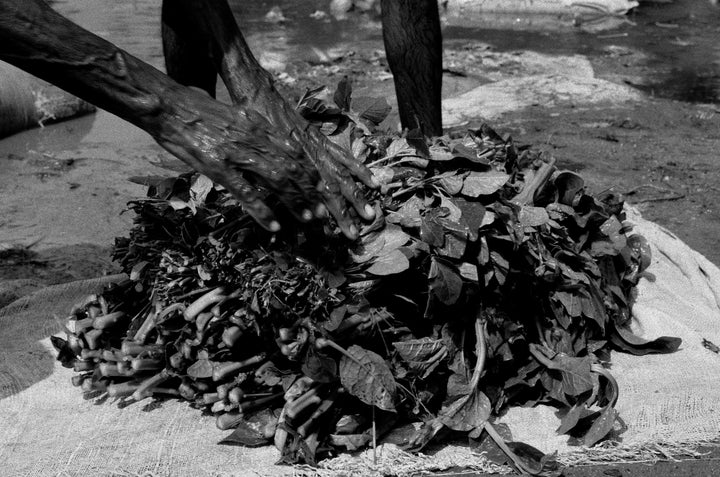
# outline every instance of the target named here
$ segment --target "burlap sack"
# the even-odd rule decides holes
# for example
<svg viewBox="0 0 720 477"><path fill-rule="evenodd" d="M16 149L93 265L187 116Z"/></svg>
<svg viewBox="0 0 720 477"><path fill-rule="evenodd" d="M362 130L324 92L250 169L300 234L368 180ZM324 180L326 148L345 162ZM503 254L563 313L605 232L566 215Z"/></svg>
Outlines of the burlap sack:
<svg viewBox="0 0 720 477"><path fill-rule="evenodd" d="M68 93L61 89L32 76L9 64L0 61L0 138L8 136L16 132L69 118L94 112L96 108L90 104Z"/></svg>
<svg viewBox="0 0 720 477"><path fill-rule="evenodd" d="M69 384L72 371L61 367L55 360L48 336L61 330L53 315L63 316L77 299L96 290L113 277L49 287L22 298L0 310L0 475L27 476L150 475L154 476L279 475L304 475L315 471L273 465L278 456L274 448L248 449L216 445L226 432L216 430L213 419L175 399L149 405L144 402L122 408L112 401L84 400L80 391ZM720 270L663 228L646 221L630 210L631 220L653 246L653 262L649 270L656 279L642 279L635 311L635 332L648 338L666 335L682 337L683 345L675 354L638 357L614 353L612 370L621 388L617 409L628 428L620 435L621 443L592 450L568 447L567 437L554 434L559 422L552 408L512 409L501 420L509 425L515 440L525 441L545 451L558 450L566 463L636 459L674 453L686 446L716 440L720 426L720 357L701 346L703 337L720 345ZM376 467L368 453L322 462L321 475L405 475L422 470L438 470L462 463L478 470L499 470L480 456L463 447L447 446L432 456L410 456L391 447L380 449Z"/></svg>

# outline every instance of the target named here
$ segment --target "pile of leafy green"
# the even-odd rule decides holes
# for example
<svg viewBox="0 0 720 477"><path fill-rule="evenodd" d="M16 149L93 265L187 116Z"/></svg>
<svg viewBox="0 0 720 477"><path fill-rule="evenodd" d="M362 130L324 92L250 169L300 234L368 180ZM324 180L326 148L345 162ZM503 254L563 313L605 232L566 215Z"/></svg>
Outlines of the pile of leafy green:
<svg viewBox="0 0 720 477"><path fill-rule="evenodd" d="M114 255L131 279L74 309L68 325L68 341L56 341L64 361L81 373L75 384L121 397L139 399L162 394L178 395L218 415L218 427L236 429L224 442L258 446L274 440L286 463L315 463L320 456L363 447L392 434L408 449L417 450L448 433L466 433L471 439L493 438L521 470L542 476L557 473L551 459L502 440L491 421L509 407L544 403L556 406L563 417L558 432L570 435L578 444L590 446L612 435L618 416L614 407L620 389L607 369L612 349L638 354L674 351L680 340L664 337L647 343L628 332L634 287L651 260L645 238L631 234L624 222L622 198L609 192L596 197L586 194L583 180L573 172L555 170L554 161L487 128L426 140L416 130L400 134L383 132L379 126L390 110L384 100L351 97L349 82L341 82L331 101L318 90L310 91L300 100L299 112L371 169L383 187L370 193L378 218L362 227L359 241L348 242L331 221L287 228L276 234L260 229L225 190L199 174L187 174L154 183L147 198L129 204L137 216L129 237L117 239ZM120 315L109 327L97 316Z"/></svg>

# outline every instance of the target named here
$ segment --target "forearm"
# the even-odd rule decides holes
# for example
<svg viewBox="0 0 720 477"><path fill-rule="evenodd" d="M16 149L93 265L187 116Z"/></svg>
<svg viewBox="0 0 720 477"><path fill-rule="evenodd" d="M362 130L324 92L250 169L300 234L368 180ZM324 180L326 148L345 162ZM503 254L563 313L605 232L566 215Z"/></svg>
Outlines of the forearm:
<svg viewBox="0 0 720 477"><path fill-rule="evenodd" d="M219 0L209 3L193 0L190 4L202 9L214 19L207 31L222 38L215 44L221 46L223 79L235 98L246 98L235 107L219 103L201 92L183 86L156 69L78 26L53 11L42 0L0 0L0 58L56 85L138 126L153 136L160 145L196 169L229 189L257 221L273 231L281 227L264 199L273 194L296 218L306 221L329 210L347 237L357 237L357 228L347 209L348 202L367 220L375 215L352 178L353 174L368 185L377 186L368 170L345 154L329 153L324 147L330 146L318 131L306 130L307 125L272 86L272 78L259 65L250 52L234 22L218 16L213 7L224 13L230 9Z"/></svg>
<svg viewBox="0 0 720 477"><path fill-rule="evenodd" d="M156 69L99 37L76 25L55 12L39 0L0 0L0 58L66 90L140 127L150 134L162 145L197 169L222 181L222 162L233 152L226 145L231 144L244 154L235 154L234 167L261 175L266 172L268 165L261 156L269 153L283 155L282 149L272 150L275 145L263 139L265 134L262 118L255 117L251 119L244 113L238 112L197 92L183 87Z"/></svg>
<svg viewBox="0 0 720 477"><path fill-rule="evenodd" d="M0 0L0 58L122 117L131 117L137 122L136 116L152 115L158 108L159 98L156 84L160 83L161 73L119 49L110 43L74 24L55 12L39 0ZM140 84L134 77L140 72L144 80Z"/></svg>
<svg viewBox="0 0 720 477"><path fill-rule="evenodd" d="M309 159L317 166L329 152L338 156L348 156L349 152L342 149L330 141L315 128L311 128L295 109L275 88L272 75L261 66L251 51L242 33L226 0L173 0L173 8L180 10L187 17L193 19L194 38L198 41L211 43L217 68L234 104L259 112L272 126L275 136L287 139L298 148L302 149Z"/></svg>

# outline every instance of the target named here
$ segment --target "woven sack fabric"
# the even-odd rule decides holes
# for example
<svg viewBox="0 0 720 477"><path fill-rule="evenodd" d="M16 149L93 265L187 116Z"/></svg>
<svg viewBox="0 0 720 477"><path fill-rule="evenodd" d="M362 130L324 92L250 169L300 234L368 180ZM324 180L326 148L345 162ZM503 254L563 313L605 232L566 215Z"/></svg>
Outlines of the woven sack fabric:
<svg viewBox="0 0 720 477"><path fill-rule="evenodd" d="M58 285L33 292L0 310L0 476L75 476L98 475L206 476L225 475L251 476L302 475L313 471L274 465L279 455L273 447L251 449L216 445L226 433L216 429L213 418L177 400L133 404L124 408L109 400L84 400L80 390L69 385L73 371L59 366L48 337L60 331L60 322L73 304L89 293L96 292L118 276ZM634 311L633 330L642 337L679 336L684 340L679 352L668 355L633 356L612 352L612 371L620 386L620 397L617 407L626 427L619 435L619 443L590 450L568 446L567 437L555 435L559 422L552 407L514 408L500 419L509 426L515 441L523 441L549 452L557 450L566 462L609 461L655 449L697 444L717 440L720 422L720 357L701 346L704 338L720 345L720 270L665 229L641 218L634 210L628 208L629 221L635 224L635 231L645 236L652 246L653 262L648 270L655 278L642 278ZM388 448L380 453L376 468L366 454L323 463L322 475L339 475L366 469L363 475L381 474L383 469L407 468L409 473L462 463L479 470L493 468L480 456L463 447L446 446L432 458L410 456Z"/></svg>

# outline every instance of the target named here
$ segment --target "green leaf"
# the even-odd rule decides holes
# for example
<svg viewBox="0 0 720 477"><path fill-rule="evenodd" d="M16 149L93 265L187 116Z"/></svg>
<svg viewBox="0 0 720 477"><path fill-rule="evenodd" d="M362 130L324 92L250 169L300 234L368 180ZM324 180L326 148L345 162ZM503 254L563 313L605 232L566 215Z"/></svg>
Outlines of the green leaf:
<svg viewBox="0 0 720 477"><path fill-rule="evenodd" d="M467 394L454 399L451 402L443 404L438 416L442 424L455 431L468 432L474 429L482 427L489 418L491 414L492 406L488 397L482 392L478 390L474 390Z"/></svg>
<svg viewBox="0 0 720 477"><path fill-rule="evenodd" d="M345 449L352 452L360 449L368 445L372 440L372 435L368 432L358 434L332 434L329 436L331 445L338 447L345 447Z"/></svg>
<svg viewBox="0 0 720 477"><path fill-rule="evenodd" d="M578 403L571 407L566 414L562 417L560 425L556 431L559 434L566 434L577 426L580 420L588 416L593 413L588 410L586 404L584 403Z"/></svg>
<svg viewBox="0 0 720 477"><path fill-rule="evenodd" d="M553 298L562 304L564 308L571 317L580 317L582 313L582 307L581 298L578 293L567 291L558 290L553 293Z"/></svg>
<svg viewBox="0 0 720 477"><path fill-rule="evenodd" d="M352 357L343 355L340 361L340 381L347 391L368 405L373 405L383 410L395 412L396 384L390 368L380 355L353 344L346 352Z"/></svg>
<svg viewBox="0 0 720 477"><path fill-rule="evenodd" d="M213 362L209 360L205 359L199 359L192 365L187 369L187 374L188 376L196 379L209 378L213 376L214 366L215 366Z"/></svg>
<svg viewBox="0 0 720 477"><path fill-rule="evenodd" d="M454 200L455 205L461 210L462 218L467 225L470 231L472 240L477 240L477 232L483 223L483 220L486 214L486 209L480 202L471 202L459 197L455 197Z"/></svg>
<svg viewBox="0 0 720 477"><path fill-rule="evenodd" d="M463 187L464 179L464 174L457 174L448 177L444 177L438 180L438 185L442 188L449 194L454 196L460 193Z"/></svg>
<svg viewBox="0 0 720 477"><path fill-rule="evenodd" d="M395 348L402 359L408 363L427 360L440 351L446 348L442 340L425 337L426 338L414 339L393 343L393 347Z"/></svg>
<svg viewBox="0 0 720 477"><path fill-rule="evenodd" d="M352 90L351 81L348 76L344 76L340 81L334 94L333 99L335 103L341 110L348 111L350 110L351 98Z"/></svg>
<svg viewBox="0 0 720 477"><path fill-rule="evenodd" d="M612 324L610 331L610 342L621 350L634 355L661 354L671 353L677 350L682 342L681 338L664 336L651 340L646 340L635 335L629 330L621 326Z"/></svg>
<svg viewBox="0 0 720 477"><path fill-rule="evenodd" d="M437 144L429 147L430 156L431 160L440 162L452 160L454 156L446 146Z"/></svg>
<svg viewBox="0 0 720 477"><path fill-rule="evenodd" d="M410 145L405 138L398 138L393 140L386 150L386 158L400 157L411 156L416 156L417 152L415 148Z"/></svg>
<svg viewBox="0 0 720 477"><path fill-rule="evenodd" d="M437 258L433 256L428 277L430 284L430 290L443 304L450 305L456 303L461 294L463 283L459 273L455 271L453 267Z"/></svg>
<svg viewBox="0 0 720 477"><path fill-rule="evenodd" d="M490 249L490 258L492 262L495 276L499 284L502 285L504 284L508 273L510 268L509 262L500 252Z"/></svg>
<svg viewBox="0 0 720 477"><path fill-rule="evenodd" d="M132 268L130 272L129 277L131 281L139 281L142 276L144 271L149 267L150 263L144 260L136 262Z"/></svg>
<svg viewBox="0 0 720 477"><path fill-rule="evenodd" d="M472 172L465 178L461 192L462 195L474 198L484 195L489 195L495 193L506 184L510 177L507 173L495 171L482 172Z"/></svg>
<svg viewBox="0 0 720 477"><path fill-rule="evenodd" d="M354 250L349 251L354 263L365 263L379 256L386 244L385 237L381 230L380 232L372 233L364 236Z"/></svg>
<svg viewBox="0 0 720 477"><path fill-rule="evenodd" d="M340 109L330 105L317 98L306 98L298 107L298 112L306 119L310 121L325 121L336 118L341 113Z"/></svg>
<svg viewBox="0 0 720 477"><path fill-rule="evenodd" d="M442 247L445 241L443 227L440 225L435 217L430 217L426 216L421 219L420 236L421 240L431 246L436 247Z"/></svg>
<svg viewBox="0 0 720 477"><path fill-rule="evenodd" d="M477 265L465 262L460 264L459 269L460 275L467 280L474 282L479 282L479 277Z"/></svg>
<svg viewBox="0 0 720 477"><path fill-rule="evenodd" d="M595 321L603 334L609 317L598 285L593 279L588 287L589 291L589 296L584 296L581 298L582 312L584 316Z"/></svg>
<svg viewBox="0 0 720 477"><path fill-rule="evenodd" d="M360 97L352 98L352 110L361 118L367 120L376 125L380 124L387 116L392 109L384 98Z"/></svg>
<svg viewBox="0 0 720 477"><path fill-rule="evenodd" d="M445 242L443 246L436 251L438 255L454 259L461 259L465 252L467 245L467 234L465 233L461 234L451 233L445 235Z"/></svg>
<svg viewBox="0 0 720 477"><path fill-rule="evenodd" d="M622 225L615 216L608 218L600 227L599 230L601 237L591 243L590 252L591 256L598 257L604 255L618 255L623 248L627 246L627 239L623 232Z"/></svg>
<svg viewBox="0 0 720 477"><path fill-rule="evenodd" d="M387 225L378 232L368 234L362 237L361 241L355 249L350 251L351 257L355 263L364 263L377 258L388 255L404 245L410 240L410 236L402 230L400 226L391 223Z"/></svg>
<svg viewBox="0 0 720 477"><path fill-rule="evenodd" d="M393 168L389 167L371 167L370 170L372 174L377 180L380 184L384 184L386 185L392 182L395 174Z"/></svg>
<svg viewBox="0 0 720 477"><path fill-rule="evenodd" d="M611 432L618 415L617 411L611 406L606 406L601 412L599 417L595 420L590 428L583 438L583 445L590 447L604 438Z"/></svg>
<svg viewBox="0 0 720 477"><path fill-rule="evenodd" d="M462 210L455 204L454 200L443 196L441 198L440 209L447 209L447 213L443 214L442 218L447 220L457 222L461 220L462 214Z"/></svg>
<svg viewBox="0 0 720 477"><path fill-rule="evenodd" d="M564 171L557 174L554 181L554 184L558 191L558 203L573 207L576 197L584 191L584 180L576 173L568 171Z"/></svg>
<svg viewBox="0 0 720 477"><path fill-rule="evenodd" d="M521 442L506 442L507 445L516 457L521 461L527 472L536 477L559 477L563 474L560 466L556 459L557 455L557 450L551 454L545 454L538 449L528 444Z"/></svg>
<svg viewBox="0 0 720 477"><path fill-rule="evenodd" d="M465 144L455 144L452 148L452 154L453 158L461 158L466 159L479 164L488 165L489 161L483 157L478 157L477 150L464 145Z"/></svg>
<svg viewBox="0 0 720 477"><path fill-rule="evenodd" d="M627 244L631 251L632 257L639 265L638 273L640 273L649 267L652 261L652 255L651 248L647 240L642 235L634 234L627 238Z"/></svg>
<svg viewBox="0 0 720 477"><path fill-rule="evenodd" d="M272 440L264 436L260 429L256 428L256 426L252 426L246 421L242 420L230 435L221 440L218 444L225 445L233 445L251 448L265 446Z"/></svg>
<svg viewBox="0 0 720 477"><path fill-rule="evenodd" d="M368 273L379 276L391 275L403 272L409 268L410 263L407 257L400 250L396 249L376 258L367 270Z"/></svg>
<svg viewBox="0 0 720 477"><path fill-rule="evenodd" d="M388 222L400 225L405 228L421 227L422 217L421 212L424 208L423 201L416 196L413 196L408 200L396 211L389 214L386 218Z"/></svg>
<svg viewBox="0 0 720 477"><path fill-rule="evenodd" d="M190 199L196 206L204 204L208 194L214 189L214 182L206 176L198 173L194 178L189 192L190 194Z"/></svg>
<svg viewBox="0 0 720 477"><path fill-rule="evenodd" d="M401 359L407 364L411 370L419 374L421 379L425 379L440 363L448 354L447 348L440 339L427 338L416 339L399 342L394 342L393 345Z"/></svg>
<svg viewBox="0 0 720 477"><path fill-rule="evenodd" d="M558 354L552 359L553 365L553 369L559 370L562 376L562 389L565 394L572 396L577 396L587 391L591 391L597 382L597 375L591 372L591 366L595 361L594 356L574 357L562 354Z"/></svg>
<svg viewBox="0 0 720 477"><path fill-rule="evenodd" d="M63 366L69 368L73 367L74 362L77 358L75 353L70 346L67 341L61 338L55 336L51 336L50 339L53 346L58 352L57 360L61 362Z"/></svg>
<svg viewBox="0 0 720 477"><path fill-rule="evenodd" d="M550 218L545 208L539 207L523 206L519 212L518 219L520 223L523 227L536 227L544 225L549 222Z"/></svg>
<svg viewBox="0 0 720 477"><path fill-rule="evenodd" d="M337 364L335 359L329 356L310 350L303 364L302 369L303 373L317 382L325 383L334 382L337 378Z"/></svg>
<svg viewBox="0 0 720 477"><path fill-rule="evenodd" d="M380 236L383 238L385 243L381 251L383 254L388 253L399 248L404 245L410 240L410 236L402 230L402 228L393 224L389 224L380 232Z"/></svg>

